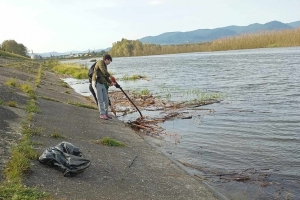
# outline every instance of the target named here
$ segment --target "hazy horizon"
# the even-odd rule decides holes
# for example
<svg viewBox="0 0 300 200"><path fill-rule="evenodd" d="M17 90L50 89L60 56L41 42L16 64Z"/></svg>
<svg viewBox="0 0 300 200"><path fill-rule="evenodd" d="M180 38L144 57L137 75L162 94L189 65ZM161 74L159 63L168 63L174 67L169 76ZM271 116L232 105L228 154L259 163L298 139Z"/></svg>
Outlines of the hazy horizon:
<svg viewBox="0 0 300 200"><path fill-rule="evenodd" d="M124 38L131 40L136 40L148 36L156 36L166 32L185 32L200 29L212 29L234 25L239 26L246 26L255 23L264 24L271 21L279 21L283 23L290 23L300 20L299 7L300 9L300 1L292 0L288 2L281 0L272 1L268 0L262 1L254 0L250 2L245 2L237 0L205 0L201 1L193 0L182 1L160 0L147 0L143 1L133 0L124 1L118 0L105 1L101 0L90 0L83 2L78 0L68 1L61 1L55 0L51 1L27 0L29 1L13 0L0 0L1 11L0 16L2 25L0 35L0 42L11 39L26 46L31 51L40 53L57 51L58 52L81 51L99 49L105 49L113 45L111 44Z"/></svg>

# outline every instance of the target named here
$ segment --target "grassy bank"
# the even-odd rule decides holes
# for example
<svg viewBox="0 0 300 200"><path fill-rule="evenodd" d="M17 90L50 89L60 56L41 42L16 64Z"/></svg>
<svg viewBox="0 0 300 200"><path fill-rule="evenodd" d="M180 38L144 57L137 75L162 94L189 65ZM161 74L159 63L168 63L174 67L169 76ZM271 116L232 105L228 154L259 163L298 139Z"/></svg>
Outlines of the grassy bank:
<svg viewBox="0 0 300 200"><path fill-rule="evenodd" d="M19 58L26 59L27 60L31 58L27 57L26 57L16 54L1 50L0 51L0 57L4 57L5 58L10 57Z"/></svg>
<svg viewBox="0 0 300 200"><path fill-rule="evenodd" d="M85 66L81 66L77 64L71 63L67 63L65 64L61 63L57 60L47 60L45 64L46 67L50 70L58 74L67 75L74 77L72 78L81 79L87 79L88 77L88 70Z"/></svg>
<svg viewBox="0 0 300 200"><path fill-rule="evenodd" d="M97 109L97 107L84 104L76 101L81 98L72 98L72 100L67 100L68 96L64 99L56 99L46 96L38 96L37 90L46 88L50 90L55 90L60 87L62 93L65 87L69 87L64 82L60 81L51 84L46 87L45 83L41 83L42 80L47 81L46 74L54 68L60 65L58 61L50 60L46 62L38 60L30 60L17 57L13 55L8 58L0 58L0 68L3 72L3 80L1 75L0 85L1 87L0 94L0 107L4 106L4 110L15 109L11 112L17 113L18 117L18 124L14 124L14 127L20 127L17 132L18 133L18 138L8 142L6 142L12 145L7 145L5 155L8 154L5 161L1 166L5 167L0 185L0 199L54 199L49 194L42 191L40 187L29 187L24 184L26 178L32 169L32 160L38 160L38 154L34 148L37 143L32 142L31 137L41 135L44 133L44 127L35 127L36 122L34 118L42 111L38 104L38 99L45 99L62 103L63 104L70 104L75 106L93 109ZM64 138L63 134L62 134L57 131L48 136L52 138ZM6 113L1 113L1 120L6 121ZM2 97L2 92L3 90L11 95L5 96L6 92ZM24 101L19 99L19 95L24 96ZM83 74L87 74L87 69L85 69ZM0 127L0 133L4 127ZM7 134L11 134L15 131L12 131ZM7 133L4 128L4 133Z"/></svg>
<svg viewBox="0 0 300 200"><path fill-rule="evenodd" d="M1 183L0 188L0 199L14 199L18 200L31 199L50 199L50 195L41 191L37 188L33 188L27 187L23 184L23 178L30 170L30 163L32 159L37 159L39 154L33 149L33 145L30 139L31 135L37 132L30 124L33 119L34 113L38 113L40 111L37 105L36 100L35 89L39 86L41 79L42 73L41 66L37 68L38 64L37 62L35 66L31 66L29 72L36 74L36 80L31 83L21 84L15 79L10 78L6 81L5 85L8 87L12 87L17 89L27 94L30 99L27 103L25 108L21 108L27 113L27 116L22 119L21 137L17 144L11 148L11 154L10 159L6 165L4 172L5 176L5 180Z"/></svg>

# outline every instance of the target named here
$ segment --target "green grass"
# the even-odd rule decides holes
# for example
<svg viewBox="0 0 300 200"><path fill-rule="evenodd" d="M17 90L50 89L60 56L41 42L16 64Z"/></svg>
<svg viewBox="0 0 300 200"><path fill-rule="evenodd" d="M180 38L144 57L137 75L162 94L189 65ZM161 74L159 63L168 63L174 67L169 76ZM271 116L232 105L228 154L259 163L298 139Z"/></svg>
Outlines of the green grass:
<svg viewBox="0 0 300 200"><path fill-rule="evenodd" d="M148 89L142 89L140 92L141 95L149 95L150 94L150 90Z"/></svg>
<svg viewBox="0 0 300 200"><path fill-rule="evenodd" d="M54 132L54 133L49 136L52 138L59 139L62 138L66 138L64 137L57 131Z"/></svg>
<svg viewBox="0 0 300 200"><path fill-rule="evenodd" d="M33 121L34 115L35 114L31 112L29 114L28 112L27 118L28 123L29 122Z"/></svg>
<svg viewBox="0 0 300 200"><path fill-rule="evenodd" d="M23 135L23 136L18 145L12 147L11 155L12 155L10 160L7 164L5 171L4 170L7 179L12 182L20 182L24 172L26 172L30 167L30 159L37 159L38 157L37 153L34 151L32 146L30 143L30 133L31 131L29 127L25 127L29 124L25 124L22 131Z"/></svg>
<svg viewBox="0 0 300 200"><path fill-rule="evenodd" d="M38 97L46 100L57 102L61 102L60 101L49 97L44 96L40 96Z"/></svg>
<svg viewBox="0 0 300 200"><path fill-rule="evenodd" d="M22 91L26 93L27 93L33 92L33 90L30 84L22 84L19 86Z"/></svg>
<svg viewBox="0 0 300 200"><path fill-rule="evenodd" d="M36 78L36 82L35 86L38 87L40 84L42 76L42 66L40 66L38 70L37 77Z"/></svg>
<svg viewBox="0 0 300 200"><path fill-rule="evenodd" d="M62 81L60 84L60 86L67 88L70 88L68 84Z"/></svg>
<svg viewBox="0 0 300 200"><path fill-rule="evenodd" d="M0 56L5 57L11 57L20 58L28 60L31 58L26 57L16 54L1 50L0 51Z"/></svg>
<svg viewBox="0 0 300 200"><path fill-rule="evenodd" d="M200 101L215 100L219 100L223 99L224 95L223 95L219 93L215 93L203 92L198 89L193 89L191 90L187 90L185 94L188 96L192 96L192 95L197 97L197 99L195 100Z"/></svg>
<svg viewBox="0 0 300 200"><path fill-rule="evenodd" d="M35 91L30 84L26 83L27 84L23 84L19 85L19 88L24 92L28 94L30 98L35 99L36 99L36 96Z"/></svg>
<svg viewBox="0 0 300 200"><path fill-rule="evenodd" d="M146 76L142 75L135 74L130 76L126 74L121 78L121 80L126 81L133 81L141 79L143 79L148 78Z"/></svg>
<svg viewBox="0 0 300 200"><path fill-rule="evenodd" d="M172 96L172 93L177 94L179 94L178 93L187 97L186 99L191 99L191 97L195 97L194 99L189 102L192 104L193 104L193 102L197 103L205 101L216 100L220 100L224 99L224 95L219 93L215 93L205 92L198 89L189 89L171 88L166 88L161 92L165 93L164 99L170 100ZM143 89L141 90L135 90L131 93L134 95L134 98L139 98L142 96L148 96L151 94L150 93L149 89ZM162 98L161 95L160 98Z"/></svg>
<svg viewBox="0 0 300 200"><path fill-rule="evenodd" d="M12 182L8 182L0 186L0 198L2 199L21 200L36 200L38 199L49 200L51 199L50 195L44 192L42 192L37 188L29 188L23 185L23 184Z"/></svg>
<svg viewBox="0 0 300 200"><path fill-rule="evenodd" d="M31 134L31 136L36 135L41 135L42 133L43 131L44 133L44 128L42 127L33 127L35 128L31 128L30 136Z"/></svg>
<svg viewBox="0 0 300 200"><path fill-rule="evenodd" d="M54 73L69 75L73 77L73 78L80 79L87 79L88 77L88 69L85 67L81 66L77 64L63 64L59 63L52 67L52 71L56 72Z"/></svg>
<svg viewBox="0 0 300 200"><path fill-rule="evenodd" d="M35 113L39 113L40 111L40 110L36 104L35 100L32 99L28 101L25 109L29 114L31 112Z"/></svg>
<svg viewBox="0 0 300 200"><path fill-rule="evenodd" d="M50 195L41 191L36 188L28 188L22 183L22 179L26 173L27 174L30 168L30 161L33 159L37 159L38 155L34 149L30 140L30 134L35 131L30 128L28 123L24 122L22 128L22 137L18 144L12 147L11 152L11 157L5 168L4 172L6 180L2 184L0 187L0 197L4 199L14 199L19 200L28 199L50 199Z"/></svg>
<svg viewBox="0 0 300 200"><path fill-rule="evenodd" d="M134 90L132 93L136 99L137 98L143 96L149 96L150 94L150 90L148 89L143 89L139 90Z"/></svg>
<svg viewBox="0 0 300 200"><path fill-rule="evenodd" d="M216 93L210 92L202 91L199 89L192 89L174 88L162 88L161 87L160 92L165 94L166 95L165 97L166 99L170 99L172 97L172 93L174 95L178 94L183 95L183 98L188 99L192 99L193 97L193 101L201 101L216 100L220 100L224 99L225 95L220 93Z"/></svg>
<svg viewBox="0 0 300 200"><path fill-rule="evenodd" d="M30 122L33 121L34 113L39 112L39 108L37 107L32 95L29 95L32 99L28 101L25 109L28 113L27 117L25 117L22 123L22 133L21 137L18 141L10 150L10 158L6 165L4 170L5 180L1 182L0 189L0 199L26 200L45 199L53 199L49 194L41 191L37 188L26 187L23 182L23 178L30 172L31 160L36 160L38 156L37 152L33 149L33 144L30 140L31 135L40 135L44 129L39 127L32 128ZM28 84L19 85L16 80L11 78L5 84L13 87L17 87L27 93L35 93L35 90ZM39 74L41 74L41 68L37 74L36 85L40 82L39 78ZM30 71L30 67L26 66L24 69ZM21 64L15 67L19 67L23 69ZM22 63L26 63L26 61L22 59ZM1 101L1 105L6 102ZM36 71L34 68L32 71ZM2 53L0 50L0 55Z"/></svg>
<svg viewBox="0 0 300 200"><path fill-rule="evenodd" d="M94 106L83 104L76 102L74 102L70 100L68 100L67 103L71 105L74 105L78 107L82 107L90 109L96 109L97 111L98 108Z"/></svg>
<svg viewBox="0 0 300 200"><path fill-rule="evenodd" d="M105 137L101 139L96 141L97 144L101 144L107 146L113 146L117 147L121 146L125 146L125 144L116 140L112 139L108 137Z"/></svg>
<svg viewBox="0 0 300 200"><path fill-rule="evenodd" d="M41 61L35 60L30 60L18 59L18 61L16 60L9 62L5 65L5 67L10 68L16 69L16 70L31 74L36 75L38 74L39 68L41 65Z"/></svg>
<svg viewBox="0 0 300 200"><path fill-rule="evenodd" d="M13 78L9 78L5 83L5 85L12 87L17 87L23 91L23 92L27 93L30 98L35 99L36 99L36 96L35 91L32 87L30 83L22 84L20 84L17 80Z"/></svg>
<svg viewBox="0 0 300 200"><path fill-rule="evenodd" d="M12 107L17 107L17 103L14 101L9 101L5 103L7 106Z"/></svg>
<svg viewBox="0 0 300 200"><path fill-rule="evenodd" d="M59 65L59 61L55 59L50 59L46 61L44 65L46 69L50 70L54 67L58 65Z"/></svg>
<svg viewBox="0 0 300 200"><path fill-rule="evenodd" d="M0 99L0 105L4 104L4 101Z"/></svg>
<svg viewBox="0 0 300 200"><path fill-rule="evenodd" d="M18 84L16 79L12 78L9 78L5 83L5 85L13 87L17 87Z"/></svg>

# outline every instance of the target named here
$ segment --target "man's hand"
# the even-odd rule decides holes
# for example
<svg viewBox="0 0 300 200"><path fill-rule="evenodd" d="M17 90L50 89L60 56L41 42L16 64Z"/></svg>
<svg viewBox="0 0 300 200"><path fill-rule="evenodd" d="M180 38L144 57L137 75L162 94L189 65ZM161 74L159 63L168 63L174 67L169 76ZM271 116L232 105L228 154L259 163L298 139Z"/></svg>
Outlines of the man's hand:
<svg viewBox="0 0 300 200"><path fill-rule="evenodd" d="M111 76L110 77L111 81L115 83L116 83L116 81L115 77Z"/></svg>

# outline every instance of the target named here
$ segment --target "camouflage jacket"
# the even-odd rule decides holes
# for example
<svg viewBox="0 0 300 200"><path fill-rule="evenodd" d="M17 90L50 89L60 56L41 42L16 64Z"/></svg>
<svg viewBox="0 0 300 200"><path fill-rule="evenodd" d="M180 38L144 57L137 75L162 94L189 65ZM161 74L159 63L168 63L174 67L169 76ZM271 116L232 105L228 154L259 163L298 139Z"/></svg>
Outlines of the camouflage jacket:
<svg viewBox="0 0 300 200"><path fill-rule="evenodd" d="M95 68L94 67L94 72L92 77L92 81L97 81L99 83L103 84L107 83L111 83L110 76L109 72L107 71L107 67L103 60L101 60L97 62Z"/></svg>

